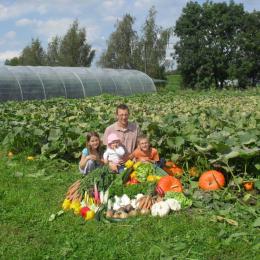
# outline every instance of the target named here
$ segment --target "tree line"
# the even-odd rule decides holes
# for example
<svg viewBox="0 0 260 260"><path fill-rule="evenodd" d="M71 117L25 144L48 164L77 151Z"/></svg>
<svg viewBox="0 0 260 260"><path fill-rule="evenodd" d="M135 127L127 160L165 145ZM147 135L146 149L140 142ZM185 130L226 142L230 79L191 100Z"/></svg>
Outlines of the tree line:
<svg viewBox="0 0 260 260"><path fill-rule="evenodd" d="M122 19L115 24L115 29L108 38L106 47L96 65L103 67L120 69L136 69L144 72L154 78L164 79L166 74L165 69L166 48L171 36L174 34L179 38L173 49L173 58L177 60L178 71L182 76L184 87L195 89L207 89L212 87L221 89L230 84L243 89L248 86L256 86L260 79L260 11L246 12L242 4L235 4L233 0L228 3L215 3L208 1L202 4L190 0L183 9L181 15L176 22L175 26L164 28L156 24L156 7L151 7L139 33L134 30L135 17L125 13ZM6 61L6 65L18 65L81 66L90 67L96 52L87 41L85 28L79 28L79 21L74 21L66 34L62 37L55 36L48 45L47 50L42 49L40 39L33 39L30 45L24 48L20 56Z"/></svg>

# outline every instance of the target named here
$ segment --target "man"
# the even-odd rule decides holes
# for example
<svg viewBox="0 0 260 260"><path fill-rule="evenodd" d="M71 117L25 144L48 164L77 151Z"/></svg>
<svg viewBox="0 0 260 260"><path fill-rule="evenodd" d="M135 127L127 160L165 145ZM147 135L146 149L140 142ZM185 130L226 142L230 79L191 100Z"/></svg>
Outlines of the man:
<svg viewBox="0 0 260 260"><path fill-rule="evenodd" d="M104 134L103 138L103 142L106 146L107 144L107 139L108 135L112 133L116 133L119 138L120 138L121 142L124 146L126 148L127 154L131 154L134 150L136 148L137 142L137 138L140 134L140 130L139 126L135 123L131 122L128 121L129 115L129 109L127 105L123 104L119 105L118 105L116 109L116 113L117 121L113 124L107 127Z"/></svg>

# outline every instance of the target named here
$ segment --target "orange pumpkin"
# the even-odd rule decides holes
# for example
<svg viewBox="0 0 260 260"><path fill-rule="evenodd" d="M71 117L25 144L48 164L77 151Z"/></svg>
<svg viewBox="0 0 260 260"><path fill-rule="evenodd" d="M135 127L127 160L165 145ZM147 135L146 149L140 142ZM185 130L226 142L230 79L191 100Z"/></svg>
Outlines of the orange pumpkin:
<svg viewBox="0 0 260 260"><path fill-rule="evenodd" d="M183 174L183 169L179 167L175 166L174 168L173 166L170 170L169 176L170 175L178 177L181 177Z"/></svg>
<svg viewBox="0 0 260 260"><path fill-rule="evenodd" d="M225 179L224 175L220 172L215 170L211 170L204 172L199 179L199 187L204 190L208 191L213 190L217 190L224 186L225 184Z"/></svg>
<svg viewBox="0 0 260 260"><path fill-rule="evenodd" d="M178 192L182 192L183 190L182 184L181 184L180 180L176 178L169 175L165 176L163 176L159 181L157 185L158 188L164 192L169 191Z"/></svg>
<svg viewBox="0 0 260 260"><path fill-rule="evenodd" d="M182 176L183 172L183 169L179 167L171 161L168 161L165 163L165 167L164 165L163 170L169 174L170 175L179 177Z"/></svg>
<svg viewBox="0 0 260 260"><path fill-rule="evenodd" d="M247 181L249 182L245 182L243 185L243 186L246 191L250 191L253 190L254 184L252 181Z"/></svg>

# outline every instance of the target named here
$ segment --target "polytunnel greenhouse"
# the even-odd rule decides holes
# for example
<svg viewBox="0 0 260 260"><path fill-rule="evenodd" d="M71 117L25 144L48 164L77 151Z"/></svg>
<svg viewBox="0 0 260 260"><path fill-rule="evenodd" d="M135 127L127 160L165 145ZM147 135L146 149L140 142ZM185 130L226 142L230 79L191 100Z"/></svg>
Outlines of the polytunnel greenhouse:
<svg viewBox="0 0 260 260"><path fill-rule="evenodd" d="M103 69L79 67L60 67L38 66L0 66L0 101L15 100L21 101L25 100L42 99L47 99L56 97L75 98L82 98L90 96L95 96L104 93L115 95L122 95L124 96L139 93L143 93L156 92L156 88L151 78L144 73L136 70L112 69Z"/></svg>

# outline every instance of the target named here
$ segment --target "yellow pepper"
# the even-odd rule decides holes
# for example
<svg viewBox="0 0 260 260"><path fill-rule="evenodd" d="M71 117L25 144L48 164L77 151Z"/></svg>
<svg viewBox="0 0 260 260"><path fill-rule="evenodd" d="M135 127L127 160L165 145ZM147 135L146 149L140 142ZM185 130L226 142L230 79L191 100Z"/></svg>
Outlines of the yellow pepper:
<svg viewBox="0 0 260 260"><path fill-rule="evenodd" d="M157 176L152 175L148 175L150 176L147 176L147 181L150 182L156 182L157 180Z"/></svg>
<svg viewBox="0 0 260 260"><path fill-rule="evenodd" d="M88 211L87 211L85 219L86 221L89 220L93 219L95 215L94 211L90 210Z"/></svg>
<svg viewBox="0 0 260 260"><path fill-rule="evenodd" d="M70 209L70 207L71 203L69 199L65 199L63 202L62 207L64 211L65 209L65 211Z"/></svg>
<svg viewBox="0 0 260 260"><path fill-rule="evenodd" d="M76 210L74 209L81 207L81 205L79 200L76 200L72 201L72 202L70 206L70 209Z"/></svg>
<svg viewBox="0 0 260 260"><path fill-rule="evenodd" d="M135 163L131 160L129 160L125 162L126 169L127 168L131 168L134 164Z"/></svg>
<svg viewBox="0 0 260 260"><path fill-rule="evenodd" d="M136 162L133 166L134 170L136 170L141 163L142 162Z"/></svg>
<svg viewBox="0 0 260 260"><path fill-rule="evenodd" d="M130 174L130 178L133 179L137 179L137 175L136 171L134 171Z"/></svg>

